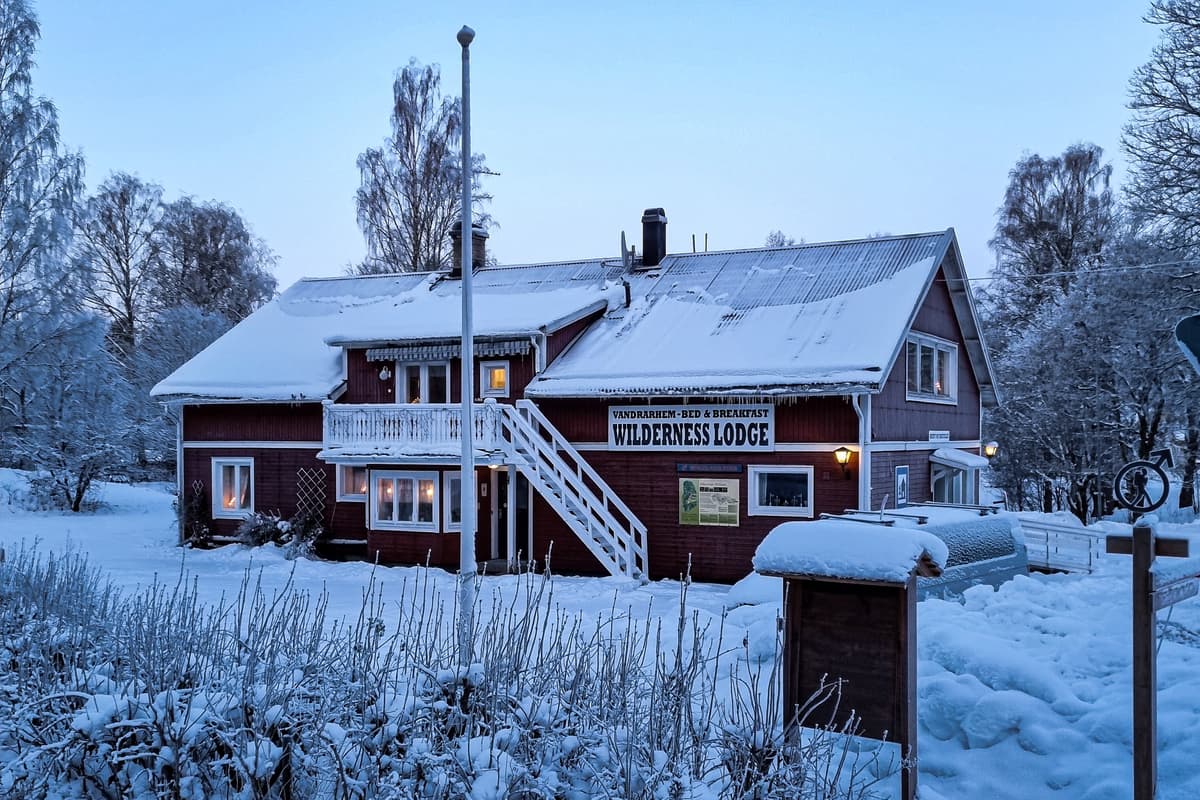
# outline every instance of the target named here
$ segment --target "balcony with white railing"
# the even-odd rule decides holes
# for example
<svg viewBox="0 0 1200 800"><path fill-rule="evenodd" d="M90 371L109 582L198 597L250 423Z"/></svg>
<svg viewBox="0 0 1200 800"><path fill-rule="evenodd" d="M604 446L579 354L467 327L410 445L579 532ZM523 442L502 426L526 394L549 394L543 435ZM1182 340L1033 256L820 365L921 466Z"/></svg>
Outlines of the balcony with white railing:
<svg viewBox="0 0 1200 800"><path fill-rule="evenodd" d="M322 458L427 458L453 456L461 453L462 431L462 407L458 404L346 404L326 403L324 407ZM499 463L503 457L499 433L501 409L493 400L473 405L473 442L477 457L487 463Z"/></svg>

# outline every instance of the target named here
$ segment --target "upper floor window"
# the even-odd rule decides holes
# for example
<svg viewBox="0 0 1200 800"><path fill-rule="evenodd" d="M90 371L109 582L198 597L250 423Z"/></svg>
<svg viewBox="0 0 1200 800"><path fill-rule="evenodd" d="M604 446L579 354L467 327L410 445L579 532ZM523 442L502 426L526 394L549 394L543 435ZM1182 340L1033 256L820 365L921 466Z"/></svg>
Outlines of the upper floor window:
<svg viewBox="0 0 1200 800"><path fill-rule="evenodd" d="M484 397L509 397L509 361L482 361L480 365L480 394Z"/></svg>
<svg viewBox="0 0 1200 800"><path fill-rule="evenodd" d="M404 403L449 403L449 363L431 363L429 364L411 364L401 365L398 370L398 401Z"/></svg>
<svg viewBox="0 0 1200 800"><path fill-rule="evenodd" d="M911 334L906 343L907 369L906 396L909 400L952 403L956 401L957 383L957 346L949 342L922 334Z"/></svg>
<svg viewBox="0 0 1200 800"><path fill-rule="evenodd" d="M243 518L254 511L253 492L253 458L213 458L212 463L212 517L217 518Z"/></svg>

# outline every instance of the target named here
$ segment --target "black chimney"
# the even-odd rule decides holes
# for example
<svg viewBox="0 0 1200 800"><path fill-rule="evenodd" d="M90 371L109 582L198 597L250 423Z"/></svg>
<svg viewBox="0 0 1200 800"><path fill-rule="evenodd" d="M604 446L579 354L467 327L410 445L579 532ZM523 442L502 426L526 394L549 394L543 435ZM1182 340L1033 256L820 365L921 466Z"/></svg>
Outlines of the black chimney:
<svg viewBox="0 0 1200 800"><path fill-rule="evenodd" d="M641 219L643 227L643 254L642 265L647 268L659 265L666 254L666 231L667 219L664 208L650 208L645 210Z"/></svg>
<svg viewBox="0 0 1200 800"><path fill-rule="evenodd" d="M486 241L489 235L480 225L472 225L472 270L477 270L484 266L486 259ZM461 278L462 246L461 222L452 227L449 233L452 243L452 261L448 277Z"/></svg>

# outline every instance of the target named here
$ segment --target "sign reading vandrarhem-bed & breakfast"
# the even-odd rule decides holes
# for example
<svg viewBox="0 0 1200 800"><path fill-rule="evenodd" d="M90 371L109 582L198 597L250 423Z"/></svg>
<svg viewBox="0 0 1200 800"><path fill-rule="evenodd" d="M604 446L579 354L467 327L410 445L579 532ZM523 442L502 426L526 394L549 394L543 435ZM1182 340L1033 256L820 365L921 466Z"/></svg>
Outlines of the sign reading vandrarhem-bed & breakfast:
<svg viewBox="0 0 1200 800"><path fill-rule="evenodd" d="M611 450L697 451L770 451L774 449L774 405L732 405L691 405L615 406L608 409L608 445Z"/></svg>

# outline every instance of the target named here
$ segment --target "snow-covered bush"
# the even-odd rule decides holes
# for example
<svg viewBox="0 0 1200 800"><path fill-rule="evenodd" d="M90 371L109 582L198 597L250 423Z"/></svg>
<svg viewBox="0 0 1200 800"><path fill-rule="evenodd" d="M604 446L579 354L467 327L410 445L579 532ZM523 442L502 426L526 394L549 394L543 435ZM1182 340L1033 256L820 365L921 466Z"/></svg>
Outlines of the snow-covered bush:
<svg viewBox="0 0 1200 800"><path fill-rule="evenodd" d="M240 522L236 530L235 535L240 542L249 546L259 546L272 543L280 543L286 536L290 527L289 523L277 513L266 511L257 511L250 514Z"/></svg>
<svg viewBox="0 0 1200 800"><path fill-rule="evenodd" d="M677 619L585 619L558 610L549 576L525 576L516 600L480 602L474 662L459 666L450 604L438 594L427 574L385 599L376 588L368 592L356 621L327 621L324 599L289 590L268 596L248 571L239 596L215 609L199 602L194 584L160 585L123 598L77 557L42 557L23 549L0 567L0 796L108 798L589 798L861 798L874 796L872 787L888 769L827 723L785 738L775 668L759 671L719 643L713 652L695 613L683 608ZM802 710L806 726L824 718L837 692L832 686Z"/></svg>

